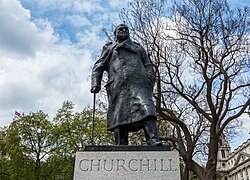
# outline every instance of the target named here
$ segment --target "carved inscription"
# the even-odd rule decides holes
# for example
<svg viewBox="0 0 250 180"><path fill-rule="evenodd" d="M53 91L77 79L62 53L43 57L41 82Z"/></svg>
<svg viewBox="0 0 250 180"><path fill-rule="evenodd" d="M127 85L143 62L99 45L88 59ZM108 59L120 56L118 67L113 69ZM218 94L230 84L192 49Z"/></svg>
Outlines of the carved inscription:
<svg viewBox="0 0 250 180"><path fill-rule="evenodd" d="M109 180L113 179L122 180L159 180L163 180L167 179L174 180L181 180L180 175L180 166L179 155L177 151L113 151L96 151L91 151L89 152L77 152L76 155L75 169L74 176L74 180L80 180L84 179L91 180Z"/></svg>
<svg viewBox="0 0 250 180"><path fill-rule="evenodd" d="M103 171L177 171L177 167L173 167L172 160L173 159L81 159L79 163L79 169L82 171L92 171L96 172Z"/></svg>

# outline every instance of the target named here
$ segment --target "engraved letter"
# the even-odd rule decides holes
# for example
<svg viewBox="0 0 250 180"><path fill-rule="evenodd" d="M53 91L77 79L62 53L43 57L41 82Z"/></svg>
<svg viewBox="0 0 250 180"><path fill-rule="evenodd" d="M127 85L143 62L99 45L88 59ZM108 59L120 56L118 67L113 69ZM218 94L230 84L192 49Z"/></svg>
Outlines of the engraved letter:
<svg viewBox="0 0 250 180"><path fill-rule="evenodd" d="M85 165L86 163L82 161L86 161L89 162L89 160L87 159L82 159L79 164L79 168L83 171L88 171L89 168L87 167L88 165L89 164ZM87 168L84 168L84 164L85 166Z"/></svg>
<svg viewBox="0 0 250 180"><path fill-rule="evenodd" d="M171 164L172 159L169 159L170 171L177 171L177 167L176 169L172 169L172 162Z"/></svg>
<svg viewBox="0 0 250 180"><path fill-rule="evenodd" d="M133 159L129 160L128 164L129 162L128 167L131 171L138 171L138 168L136 168L132 169L131 165L132 167L131 163L132 165L132 161L139 161L136 159ZM133 167L136 167L136 165L138 166L137 162L136 164L135 163Z"/></svg>
<svg viewBox="0 0 250 180"><path fill-rule="evenodd" d="M125 167L124 168L125 162L125 160L123 159L117 159L117 171L119 171L119 167L121 167L126 171L127 171ZM120 163L121 161L121 165Z"/></svg>
<svg viewBox="0 0 250 180"><path fill-rule="evenodd" d="M94 164L93 162L94 160L93 158L91 161L90 171L93 171L93 166L96 166L97 167L97 171L100 171L100 163L101 159L98 159L98 162Z"/></svg>
<svg viewBox="0 0 250 180"><path fill-rule="evenodd" d="M143 163L143 161L142 163L143 159L140 159L140 171L144 170L143 169L143 166L146 166L147 167L147 171L149 171L149 159L146 159L147 163Z"/></svg>
<svg viewBox="0 0 250 180"><path fill-rule="evenodd" d="M157 170L156 165L156 163L157 159L153 159L154 161L153 166L154 164L154 169L152 170L156 171Z"/></svg>
<svg viewBox="0 0 250 180"><path fill-rule="evenodd" d="M112 171L113 169L113 164L114 166L113 161L115 160L111 159L110 169L108 169L106 168L106 164L107 160L105 158L104 163L104 170L108 171Z"/></svg>
<svg viewBox="0 0 250 180"><path fill-rule="evenodd" d="M169 169L164 169L164 159L160 159L161 163L161 171L169 171Z"/></svg>

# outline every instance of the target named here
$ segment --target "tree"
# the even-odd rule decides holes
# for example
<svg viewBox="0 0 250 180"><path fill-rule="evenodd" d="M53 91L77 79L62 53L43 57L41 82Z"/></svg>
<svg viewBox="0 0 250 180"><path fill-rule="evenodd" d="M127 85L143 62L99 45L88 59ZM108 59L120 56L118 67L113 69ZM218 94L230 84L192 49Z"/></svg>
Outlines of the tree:
<svg viewBox="0 0 250 180"><path fill-rule="evenodd" d="M73 179L74 164L75 152L84 150L85 146L92 145L91 139L92 129L92 111L90 108L86 108L79 112L74 112L74 103L70 101L64 101L61 108L58 110L56 115L53 120L54 124L53 129L53 137L55 145L55 150L52 156L49 157L47 165L47 169L51 171L50 174L54 175L51 177L50 175L50 179L62 178L69 179ZM103 113L97 110L95 117L95 124L94 145L105 145L112 144L113 140L110 133L106 131L106 122Z"/></svg>
<svg viewBox="0 0 250 180"><path fill-rule="evenodd" d="M9 179L10 175L10 169L8 165L8 157L6 155L5 146L6 142L7 128L5 125L4 127L0 127L0 179L6 180Z"/></svg>
<svg viewBox="0 0 250 180"><path fill-rule="evenodd" d="M86 108L79 112L74 112L74 104L70 101L65 101L62 106L58 111L52 122L48 120L48 115L41 111L27 115L20 116L20 118L13 121L8 128L4 129L4 134L0 134L0 179L8 180L11 179L29 180L50 179L73 179L75 156L76 151L84 150L85 146L91 145L92 123L92 111L90 108ZM95 134L94 143L97 145L104 145L113 144L113 137L111 133L107 132L106 127L105 114L98 110L96 111Z"/></svg>
<svg viewBox="0 0 250 180"><path fill-rule="evenodd" d="M179 3L174 3L172 10L172 14L170 16L168 5L165 0L134 0L130 5L129 11L123 10L122 17L131 27L134 34L134 38L142 44L147 50L156 70L156 74L157 78L155 96L157 111L160 116L164 119L170 121L173 127L173 136L168 138L179 152L185 162L184 179L188 179L189 171L193 171L201 179L216 179L216 169L218 146L220 136L224 133L231 130L237 126L237 120L242 114L246 112L250 102L249 96L250 92L249 88L250 84L249 71L250 67L249 56L249 31L247 18L248 18L249 9L245 8L241 9L231 10L225 0L221 1L217 0L186 0ZM206 157L202 163L196 159L200 153Z"/></svg>
<svg viewBox="0 0 250 180"><path fill-rule="evenodd" d="M19 119L12 122L8 129L7 134L6 146L5 147L7 155L10 157L10 161L9 161L11 169L11 179L34 179L38 180L42 178L42 164L50 154L53 148L53 145L51 141L51 123L48 119L48 115L42 112L43 111L39 111L35 113L30 113L29 115L23 116Z"/></svg>
<svg viewBox="0 0 250 180"><path fill-rule="evenodd" d="M70 101L64 101L62 107L58 111L54 119L55 126L54 133L57 144L58 149L62 152L62 151L67 152L67 154L72 156L76 151L84 150L85 145L91 145L92 121L92 110L88 108L83 109L81 112L74 112L74 104ZM95 144L99 145L110 144L112 143L112 138L110 138L111 134L106 131L106 124L104 114L97 110L96 113L95 126Z"/></svg>
<svg viewBox="0 0 250 180"><path fill-rule="evenodd" d="M16 128L14 123L12 123L9 127L7 131L7 135L5 144L4 149L4 150L6 154L8 158L9 156L9 160L3 162L7 171L5 172L8 177L7 179L16 179L25 180L25 176L26 177L31 177L31 180L34 176L33 172L30 172L29 176L28 175L28 165L27 167L29 161L28 157L25 156L22 150L21 145L21 140L18 134L18 129Z"/></svg>

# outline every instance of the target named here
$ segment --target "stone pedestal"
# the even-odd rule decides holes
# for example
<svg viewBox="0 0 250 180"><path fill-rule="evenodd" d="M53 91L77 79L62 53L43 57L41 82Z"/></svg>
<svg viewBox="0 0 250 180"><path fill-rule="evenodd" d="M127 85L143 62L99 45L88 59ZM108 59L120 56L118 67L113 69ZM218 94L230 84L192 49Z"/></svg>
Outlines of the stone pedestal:
<svg viewBox="0 0 250 180"><path fill-rule="evenodd" d="M76 153L75 167L74 172L74 180L167 180L165 179L174 180L180 180L179 156L177 151L170 151L169 146L151 147L153 146L87 146L84 151Z"/></svg>

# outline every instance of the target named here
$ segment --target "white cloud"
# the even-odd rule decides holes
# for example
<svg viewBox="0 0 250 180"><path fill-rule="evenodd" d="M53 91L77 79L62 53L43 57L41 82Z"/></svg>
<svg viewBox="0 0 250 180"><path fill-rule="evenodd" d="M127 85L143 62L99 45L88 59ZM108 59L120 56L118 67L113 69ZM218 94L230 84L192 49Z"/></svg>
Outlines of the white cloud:
<svg viewBox="0 0 250 180"><path fill-rule="evenodd" d="M8 111L14 112L16 110L27 113L30 111L36 111L41 109L52 115L61 105L64 100L71 100L81 109L86 106L91 102L91 96L89 92L90 87L89 76L90 72L91 56L90 52L86 50L81 50L76 47L62 44L64 45L52 45L46 50L41 50L36 52L36 56L32 59L28 59L24 61L19 61L16 59L10 59L6 62L1 64L1 79L0 86L1 90L0 95L0 106L1 112L12 113Z"/></svg>
<svg viewBox="0 0 250 180"><path fill-rule="evenodd" d="M100 50L102 45L104 45L105 41L106 40L107 40L106 36L105 38L101 38L97 36L96 35L97 31L100 31L98 30L102 28L98 26L99 27L91 29L91 32L90 30L86 30L86 31L82 33L78 33L77 35L79 39L80 44L84 47L87 48L94 49L98 48L98 50Z"/></svg>
<svg viewBox="0 0 250 180"><path fill-rule="evenodd" d="M86 0L76 0L74 1L73 2L73 9L78 12L84 13L88 13L90 15L98 11L102 11L103 7L102 8L101 1L99 0L100 1L96 0L92 1Z"/></svg>
<svg viewBox="0 0 250 180"><path fill-rule="evenodd" d="M93 63L92 58L92 52L86 49L80 44L75 45L66 40L59 39L52 26L47 20L39 19L31 20L29 11L23 8L17 0L5 0L0 2L0 13L1 11L0 23L5 25L0 27L0 32L6 36L0 39L0 48L5 47L5 49L0 51L0 90L0 126L7 125L11 122L15 110L27 114L31 111L36 111L41 110L53 117L59 107L60 108L64 100L70 100L75 103L78 110L82 109L91 103L90 84L89 77L91 69L90 68ZM95 39L94 34L91 38Z"/></svg>
<svg viewBox="0 0 250 180"><path fill-rule="evenodd" d="M250 118L248 114L246 113L245 113L241 115L239 119L241 122L242 120L243 125L242 130L247 133L250 133Z"/></svg>
<svg viewBox="0 0 250 180"><path fill-rule="evenodd" d="M241 126L240 131L237 137L234 139L233 140L230 144L232 148L232 150L233 150L240 146L243 142L247 141L250 137L250 118L247 114L243 114L239 119L241 122L242 120L242 128Z"/></svg>
<svg viewBox="0 0 250 180"><path fill-rule="evenodd" d="M30 12L27 10L22 8L20 3L15 0L4 0L0 2L0 25L1 23L0 32L1 36L0 37L0 52L12 55L21 54L25 56L27 55L32 56L37 48L41 45L42 36L37 30L35 24L29 21L30 17Z"/></svg>
<svg viewBox="0 0 250 180"><path fill-rule="evenodd" d="M69 20L72 25L76 27L82 27L88 25L90 25L91 24L89 20L85 17L78 15L70 15L66 17L66 20Z"/></svg>
<svg viewBox="0 0 250 180"><path fill-rule="evenodd" d="M114 8L122 9L120 8L124 6L126 7L130 1L129 0L125 1L110 0L108 0L109 4Z"/></svg>
<svg viewBox="0 0 250 180"><path fill-rule="evenodd" d="M53 10L62 11L71 11L77 13L85 13L92 14L103 9L102 4L101 6L102 1L100 0L69 0L35 0L31 2L28 0L22 0L23 2L30 3L36 6L40 12L41 13L42 13Z"/></svg>
<svg viewBox="0 0 250 180"><path fill-rule="evenodd" d="M31 4L37 8L38 8L39 12L37 13L43 13L47 11L56 9L59 10L63 11L68 9L72 8L72 2L74 1L70 0L71 1L67 0L31 0L33 1L27 0L20 0L23 2Z"/></svg>
<svg viewBox="0 0 250 180"><path fill-rule="evenodd" d="M109 4L102 1L76 0L72 1L64 0L37 0L33 1L23 0L0 0L0 31L0 94L0 126L9 125L16 111L27 114L31 111L35 111L42 110L47 113L52 117L61 106L64 100L70 100L75 103L76 110L80 110L88 105L92 104L92 95L90 92L90 81L91 67L99 54L102 46L107 39L102 31L102 28L114 24L119 21L118 14L120 9L116 9L117 13L109 11L118 6L113 3ZM76 44L71 42L67 30L71 31L68 26L60 30L62 23L64 26L68 24L73 25L69 27L74 29L75 35L78 39ZM58 13L53 14L54 10ZM35 13L33 17L31 13ZM103 37L99 37L101 33ZM25 4L25 9L22 4Z"/></svg>

